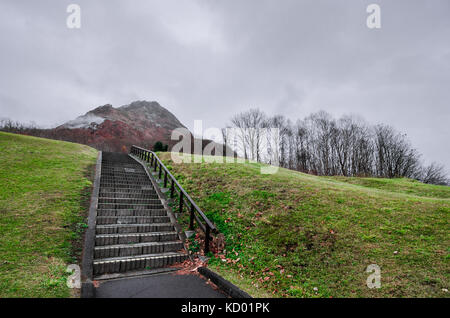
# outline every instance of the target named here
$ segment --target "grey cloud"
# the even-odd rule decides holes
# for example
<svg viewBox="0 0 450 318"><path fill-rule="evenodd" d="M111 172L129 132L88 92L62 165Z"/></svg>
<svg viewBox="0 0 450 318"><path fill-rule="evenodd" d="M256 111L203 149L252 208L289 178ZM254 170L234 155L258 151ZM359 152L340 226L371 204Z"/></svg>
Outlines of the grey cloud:
<svg viewBox="0 0 450 318"><path fill-rule="evenodd" d="M195 119L204 119L204 126L223 126L231 115L245 108L259 107L270 114L281 112L293 120L311 112L323 109L337 116L347 113L358 113L371 123L385 122L408 134L427 161L440 161L450 168L448 140L450 133L449 87L450 81L450 4L447 0L422 1L298 0L203 0L117 1L3 0L0 4L0 116L51 126L78 117L94 107L108 103L118 106L134 100L158 100L191 129ZM82 29L69 31L65 25L67 4L74 2L80 4L82 11ZM367 4L378 2L382 10L382 30L369 30L365 25Z"/></svg>

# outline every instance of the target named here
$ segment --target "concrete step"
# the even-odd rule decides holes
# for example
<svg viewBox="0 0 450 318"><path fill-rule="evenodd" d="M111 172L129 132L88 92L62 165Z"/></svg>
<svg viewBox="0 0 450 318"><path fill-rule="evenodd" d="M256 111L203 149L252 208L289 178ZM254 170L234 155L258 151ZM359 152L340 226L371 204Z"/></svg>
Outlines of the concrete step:
<svg viewBox="0 0 450 318"><path fill-rule="evenodd" d="M130 244L109 245L105 246L99 246L94 248L94 259L99 259L115 257L136 256L179 251L183 249L183 245L181 241L169 241L167 242L153 242Z"/></svg>
<svg viewBox="0 0 450 318"><path fill-rule="evenodd" d="M107 185L102 185L100 188L100 193L102 193L102 191L113 192L130 192L144 190L151 190L155 191L152 185L117 185L109 184Z"/></svg>
<svg viewBox="0 0 450 318"><path fill-rule="evenodd" d="M97 210L97 216L102 216L106 217L108 216L112 217L135 216L135 217L140 216L150 216L154 217L161 216L167 216L167 214L166 210L162 209L133 210L134 209L110 209L106 210L104 209L101 209Z"/></svg>
<svg viewBox="0 0 450 318"><path fill-rule="evenodd" d="M93 265L94 275L99 275L107 273L115 273L136 270L150 269L159 268L182 262L188 258L187 254L181 253L172 253L155 254L136 256L117 258L109 258L94 261Z"/></svg>
<svg viewBox="0 0 450 318"><path fill-rule="evenodd" d="M177 232L173 231L174 232L155 232L145 233L123 234L115 234L97 235L95 239L95 245L98 246L112 245L137 243L160 242L174 241L178 240L178 236Z"/></svg>
<svg viewBox="0 0 450 318"><path fill-rule="evenodd" d="M104 198L126 199L159 199L158 195L156 193L152 194L140 193L122 193L106 192L102 192L104 193L100 193L100 195L99 199Z"/></svg>
<svg viewBox="0 0 450 318"><path fill-rule="evenodd" d="M147 176L145 171L143 169L137 170L133 170L132 172L129 168L127 171L123 171L103 170L102 168L102 177L105 176L120 176L127 177L131 176L140 177L145 177Z"/></svg>
<svg viewBox="0 0 450 318"><path fill-rule="evenodd" d="M101 182L120 183L122 182L126 183L133 182L147 182L149 181L147 177L148 176L142 177L132 177L134 176L128 177L108 177L102 176L100 179Z"/></svg>
<svg viewBox="0 0 450 318"><path fill-rule="evenodd" d="M97 216L97 225L110 225L131 224L140 224L163 223L170 223L170 218L167 216Z"/></svg>
<svg viewBox="0 0 450 318"><path fill-rule="evenodd" d="M122 193L101 193L99 199L105 199L109 198L114 199L159 199L158 195L156 193L154 194L134 194L130 193L126 194Z"/></svg>
<svg viewBox="0 0 450 318"><path fill-rule="evenodd" d="M136 177L146 176L147 174L144 169L132 169L128 168L127 170L123 169L106 169L106 170L102 168L102 177L105 176L117 175L118 176L138 176Z"/></svg>
<svg viewBox="0 0 450 318"><path fill-rule="evenodd" d="M101 162L111 166L118 166L122 167L135 166L139 166L133 159L129 158L127 158L131 160L122 161L112 160L108 160L107 158L103 158L105 159Z"/></svg>
<svg viewBox="0 0 450 318"><path fill-rule="evenodd" d="M129 224L97 225L96 230L96 235L109 234L125 234L138 233L161 232L170 232L174 231L174 226L170 223L154 223L152 224Z"/></svg>
<svg viewBox="0 0 450 318"><path fill-rule="evenodd" d="M120 204L160 204L161 202L162 201L158 198L153 199L141 198L117 198L103 197L103 196L98 199L98 203Z"/></svg>
<svg viewBox="0 0 450 318"><path fill-rule="evenodd" d="M106 182L113 182L111 183L118 182L134 182L136 181L141 182L145 181L145 182L149 181L147 176L138 177L132 176L106 176L102 175L101 177L101 181Z"/></svg>
<svg viewBox="0 0 450 318"><path fill-rule="evenodd" d="M103 184L147 184L152 183L147 179L134 179L114 178L116 179L108 178L101 178L100 183Z"/></svg>
<svg viewBox="0 0 450 318"><path fill-rule="evenodd" d="M140 178L147 177L147 175L145 171L143 170L138 172L134 172L116 171L111 170L107 171L104 171L102 168L102 172L101 176L104 177L136 177Z"/></svg>
<svg viewBox="0 0 450 318"><path fill-rule="evenodd" d="M110 166L106 167L102 167L102 173L109 174L129 175L142 175L146 174L145 170L141 167L125 167L123 168L115 166L114 167Z"/></svg>
<svg viewBox="0 0 450 318"><path fill-rule="evenodd" d="M98 209L128 209L138 210L159 209L163 209L164 207L161 202L160 200L159 203L149 204L131 204L101 203L98 204Z"/></svg>
<svg viewBox="0 0 450 318"><path fill-rule="evenodd" d="M106 180L128 180L132 179L141 180L148 180L148 178L146 174L144 175L135 175L127 174L121 175L113 174L115 175L103 174L102 172L101 179Z"/></svg>
<svg viewBox="0 0 450 318"><path fill-rule="evenodd" d="M113 169L106 169L106 170L102 168L102 176L114 175L125 176L146 176L146 171L141 168L142 169L137 169L131 170L133 169L129 169L122 171L116 171Z"/></svg>
<svg viewBox="0 0 450 318"><path fill-rule="evenodd" d="M139 188L143 186L152 186L152 184L150 181L140 182L131 182L127 183L123 182L116 182L100 181L100 187L107 187L126 188Z"/></svg>
<svg viewBox="0 0 450 318"><path fill-rule="evenodd" d="M125 167L117 166L113 166L109 165L105 167L102 166L102 172L109 173L131 174L141 174L145 173L145 170L140 166L133 166L135 167L129 166Z"/></svg>
<svg viewBox="0 0 450 318"><path fill-rule="evenodd" d="M156 195L156 192L153 187L147 186L149 187L145 187L145 189L117 189L117 190L105 188L101 188L99 192L100 196L107 196L108 194L121 195L126 195L124 196L131 195L145 195L143 194L150 195Z"/></svg>
<svg viewBox="0 0 450 318"><path fill-rule="evenodd" d="M109 182L114 183L123 182L129 182L133 181L138 182L149 182L149 179L147 178L141 177L143 178L129 177L105 177L103 174L100 179L101 182Z"/></svg>

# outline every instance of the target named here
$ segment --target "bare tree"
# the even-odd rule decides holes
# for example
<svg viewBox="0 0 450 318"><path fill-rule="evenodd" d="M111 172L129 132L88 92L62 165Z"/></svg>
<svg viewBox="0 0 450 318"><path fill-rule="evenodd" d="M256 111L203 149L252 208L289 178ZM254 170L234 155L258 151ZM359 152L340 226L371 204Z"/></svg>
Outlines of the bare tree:
<svg viewBox="0 0 450 318"><path fill-rule="evenodd" d="M266 124L267 128L277 129L279 133L278 138L274 139L271 145L273 153L276 148L278 153L279 158L278 161L282 167L286 167L287 156L286 152L287 146L288 122L284 116L280 115L276 115L267 119Z"/></svg>
<svg viewBox="0 0 450 318"><path fill-rule="evenodd" d="M396 132L392 127L385 125L378 125L374 128L375 132L376 164L376 174L381 177L386 177L390 178L399 177L413 177L416 171L420 168L419 153L411 147L405 135Z"/></svg>
<svg viewBox="0 0 450 318"><path fill-rule="evenodd" d="M428 184L445 185L450 185L450 181L447 176L444 166L436 163L433 163L423 168L422 174L419 179L421 181L424 183Z"/></svg>
<svg viewBox="0 0 450 318"><path fill-rule="evenodd" d="M240 145L240 147L244 154L244 159L248 159L247 137L247 131L245 114L243 112L232 117L231 122L232 127L236 128L236 131L238 131L237 136L233 137L237 138ZM235 151L239 151L239 149L235 149Z"/></svg>
<svg viewBox="0 0 450 318"><path fill-rule="evenodd" d="M238 137L240 141L243 152L246 160L249 158L253 160L261 161L261 146L263 141L262 136L262 131L266 126L266 118L265 114L258 109L250 109L249 111L238 114L234 116L231 120L231 125L239 131Z"/></svg>
<svg viewBox="0 0 450 318"><path fill-rule="evenodd" d="M266 117L264 113L255 108L232 117L232 126L238 128L240 144L246 158L271 163L271 156L277 152L280 166L287 168L318 175L369 176L386 177L390 178L399 177L415 178L427 183L444 184L449 182L443 167L436 164L423 168L421 163L419 152L413 148L405 135L398 132L393 128L387 125L370 126L361 118L354 116L344 116L336 121L329 113L321 111L310 115L294 124L288 119L281 115ZM255 128L259 127L279 129L279 136L274 139L267 136L265 143L261 143L261 136ZM264 144L264 149L260 148Z"/></svg>

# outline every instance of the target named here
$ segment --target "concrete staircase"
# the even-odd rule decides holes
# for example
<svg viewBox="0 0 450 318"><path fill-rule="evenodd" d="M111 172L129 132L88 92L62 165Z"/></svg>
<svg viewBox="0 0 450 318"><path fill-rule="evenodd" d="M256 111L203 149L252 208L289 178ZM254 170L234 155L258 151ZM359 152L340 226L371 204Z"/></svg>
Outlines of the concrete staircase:
<svg viewBox="0 0 450 318"><path fill-rule="evenodd" d="M96 224L93 270L94 277L106 274L158 269L184 261L188 258L182 242L171 221L169 216L143 167L128 155L103 152Z"/></svg>

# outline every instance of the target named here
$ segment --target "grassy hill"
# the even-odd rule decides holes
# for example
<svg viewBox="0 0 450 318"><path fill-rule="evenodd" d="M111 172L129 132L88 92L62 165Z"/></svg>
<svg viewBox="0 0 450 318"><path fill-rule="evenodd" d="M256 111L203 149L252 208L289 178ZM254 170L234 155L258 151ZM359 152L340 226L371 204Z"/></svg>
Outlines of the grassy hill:
<svg viewBox="0 0 450 318"><path fill-rule="evenodd" d="M77 258L81 252L80 237L86 224L84 216L90 198L91 178L97 154L96 150L82 145L0 132L0 297L66 297L71 295L71 291L66 287L66 266L71 263L80 264Z"/></svg>
<svg viewBox="0 0 450 318"><path fill-rule="evenodd" d="M168 166L199 205L217 225L226 238L226 252L222 255L214 255L209 266L253 296L284 297L449 297L443 289L449 289L450 259L449 221L450 211L450 187L427 185L404 179L372 179L317 177L283 169L274 175L261 175L259 164L174 164L167 153L161 155ZM369 264L378 264L381 268L381 289L369 289L366 285L367 277L371 274L365 272Z"/></svg>

